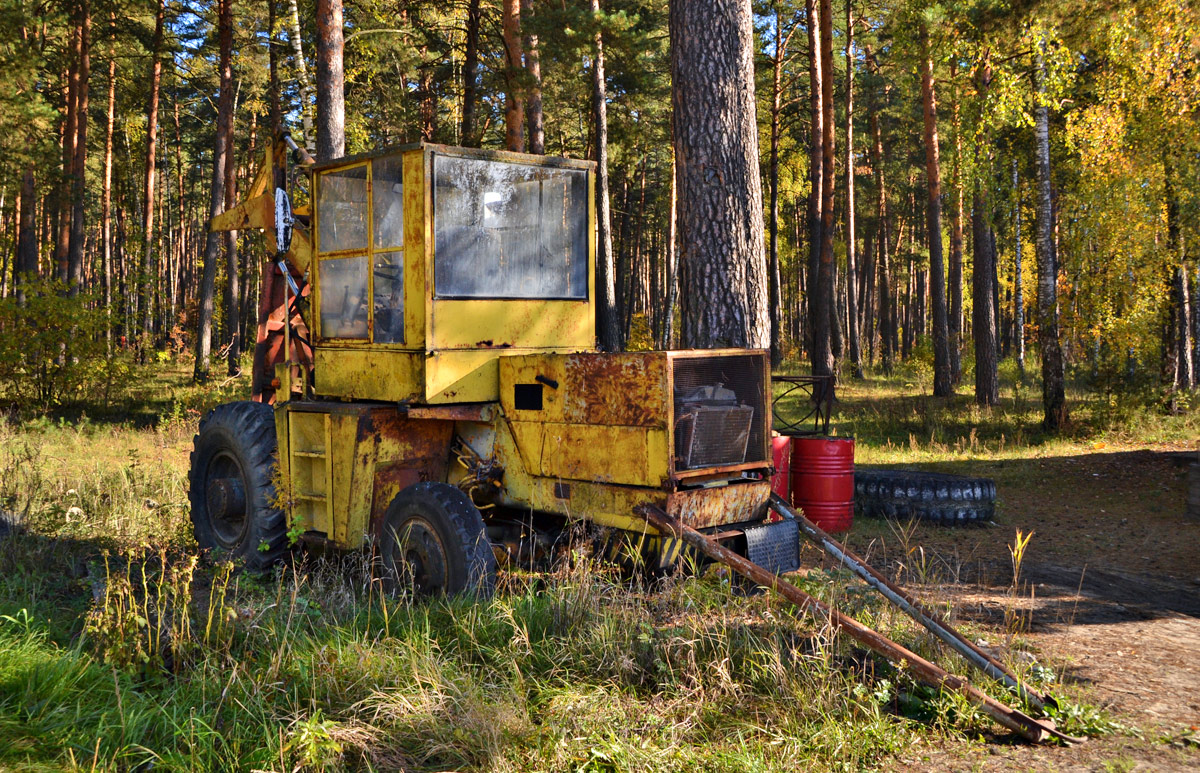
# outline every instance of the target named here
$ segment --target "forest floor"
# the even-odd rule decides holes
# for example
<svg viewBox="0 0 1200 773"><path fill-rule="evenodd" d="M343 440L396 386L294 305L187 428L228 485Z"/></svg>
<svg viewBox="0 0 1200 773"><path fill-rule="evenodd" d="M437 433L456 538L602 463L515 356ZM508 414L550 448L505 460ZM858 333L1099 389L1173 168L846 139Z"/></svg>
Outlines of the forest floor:
<svg viewBox="0 0 1200 773"><path fill-rule="evenodd" d="M201 411L239 395L238 381L200 389L186 386L186 373L146 372L122 403L109 410L0 425L0 507L24 520L23 533L0 539L0 770L166 769L597 770L1180 770L1200 767L1200 524L1183 516L1186 469L1200 434L1200 410L1172 417L1137 402L1072 391L1073 425L1055 437L1041 434L1032 390L1008 379L1000 408L980 412L964 393L946 403L922 396L919 373L844 385L835 431L857 436L859 466L909 467L995 478L999 506L993 524L957 529L859 519L846 537L853 548L932 604L950 610L962 629L1065 701L1064 730L1094 736L1078 747L1028 746L999 731L963 704L921 692L896 673L769 597L742 597L718 574L652 588L633 587L601 569L570 566L546 575L507 575L492 602L388 603L354 564L315 560L261 581L193 563L186 497L187 453ZM810 548L801 584L960 674L966 668ZM193 613L166 653L154 630L181 624L168 610L182 597ZM1010 549L1020 534L1033 534L1016 573Z"/></svg>

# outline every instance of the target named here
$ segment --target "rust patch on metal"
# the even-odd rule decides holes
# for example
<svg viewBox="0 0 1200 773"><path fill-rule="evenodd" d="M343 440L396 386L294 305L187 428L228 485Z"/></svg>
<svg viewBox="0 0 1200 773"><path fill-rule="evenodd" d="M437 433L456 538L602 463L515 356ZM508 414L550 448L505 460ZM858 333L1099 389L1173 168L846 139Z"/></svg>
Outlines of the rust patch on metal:
<svg viewBox="0 0 1200 773"><path fill-rule="evenodd" d="M472 404L410 406L404 411L409 419L434 419L446 421L490 422L495 403L474 403Z"/></svg>
<svg viewBox="0 0 1200 773"><path fill-rule="evenodd" d="M669 495L666 509L670 516L693 528L698 529L762 519L766 511L771 492L770 481L757 481L717 487L678 491Z"/></svg>
<svg viewBox="0 0 1200 773"><path fill-rule="evenodd" d="M664 428L667 421L667 398L665 381L661 376L665 367L665 357L660 353L639 354L580 354L567 357L565 372L565 414L568 422L601 425L632 426Z"/></svg>

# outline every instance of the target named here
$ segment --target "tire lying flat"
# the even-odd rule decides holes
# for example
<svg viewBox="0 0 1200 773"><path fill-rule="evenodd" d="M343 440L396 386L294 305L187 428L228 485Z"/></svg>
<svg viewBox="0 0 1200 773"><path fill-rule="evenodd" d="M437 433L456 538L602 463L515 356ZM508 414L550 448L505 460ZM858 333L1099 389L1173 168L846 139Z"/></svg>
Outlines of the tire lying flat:
<svg viewBox="0 0 1200 773"><path fill-rule="evenodd" d="M996 492L994 480L910 470L877 470L860 468L855 470L855 513L860 516L896 519L918 519L947 526L986 523L994 517Z"/></svg>

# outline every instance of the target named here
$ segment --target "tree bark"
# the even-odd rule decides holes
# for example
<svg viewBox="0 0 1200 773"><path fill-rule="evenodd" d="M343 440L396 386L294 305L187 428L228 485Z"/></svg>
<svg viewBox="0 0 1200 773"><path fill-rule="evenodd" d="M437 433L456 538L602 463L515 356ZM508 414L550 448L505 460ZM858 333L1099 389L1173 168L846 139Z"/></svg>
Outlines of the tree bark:
<svg viewBox="0 0 1200 773"><path fill-rule="evenodd" d="M808 226L809 246L806 294L808 305L808 322L805 335L807 352L815 374L817 358L816 340L819 315L828 316L828 311L821 303L821 293L819 283L821 246L823 163L823 129L822 76L820 40L820 20L817 8L817 0L806 0L806 23L809 53L810 109L809 154L809 192L806 217ZM824 337L828 338L828 321L819 327Z"/></svg>
<svg viewBox="0 0 1200 773"><path fill-rule="evenodd" d="M79 65L81 60L82 24L72 24L68 69L66 74L65 111L61 139L62 161L62 173L55 213L57 229L54 256L57 278L65 284L69 278L69 251L71 227L71 208L73 203L75 186L73 178L75 155L75 144L78 134Z"/></svg>
<svg viewBox="0 0 1200 773"><path fill-rule="evenodd" d="M345 121L343 57L344 49L342 0L316 0L316 112L317 116L316 137L316 160L320 163L345 156Z"/></svg>
<svg viewBox="0 0 1200 773"><path fill-rule="evenodd" d="M240 290L240 267L238 251L238 231L230 230L223 233L225 243L227 287L226 304L226 328L229 339L227 354L227 372L231 377L240 374L241 337ZM236 97L230 109L230 118L219 128L226 132L225 142L224 189L224 209L231 209L236 203L236 177L237 165L233 129L237 106ZM318 149L322 143L321 121L318 125Z"/></svg>
<svg viewBox="0 0 1200 773"><path fill-rule="evenodd" d="M297 0L288 0L289 8L288 22L289 26L289 37L294 59L300 91L301 104L300 109L305 145L310 154L316 154L315 139L312 116L313 90L309 77L303 51Z"/></svg>
<svg viewBox="0 0 1200 773"><path fill-rule="evenodd" d="M947 306L946 301L946 283L941 228L940 156L937 123L936 100L928 31L923 24L920 33L922 49L922 93L926 158L927 201L927 237L930 259L930 283L933 326L934 374L933 394L937 397L946 397L953 393Z"/></svg>
<svg viewBox="0 0 1200 773"><path fill-rule="evenodd" d="M610 201L610 181L608 163L607 92L604 65L603 35L599 26L600 14L599 0L591 0L591 10L594 22L598 24L595 35L592 73L593 79L593 108L597 170L597 189L596 193L598 225L597 244L597 317L596 324L599 347L606 351L617 351L620 347L620 334L616 303L616 278L613 254Z"/></svg>
<svg viewBox="0 0 1200 773"><path fill-rule="evenodd" d="M101 228L102 232L103 289L106 320L105 331L107 351L111 356L113 337L112 314L112 295L113 243L111 210L113 159L113 143L115 123L116 83L115 18L115 11L110 11L110 30L113 35L109 48L107 108L106 113L105 146L103 167Z"/></svg>
<svg viewBox="0 0 1200 773"><path fill-rule="evenodd" d="M663 332L660 347L665 350L671 349L674 338L674 311L678 295L677 234L677 212L678 206L677 183L677 169L673 149L671 156L668 222L668 235L666 249L666 287L664 316L662 328Z"/></svg>
<svg viewBox="0 0 1200 773"><path fill-rule="evenodd" d="M972 276L973 306L972 324L974 336L976 365L975 370L975 399L978 404L988 406L997 405L999 400L998 389L996 331L993 304L993 293L991 285L994 274L992 270L993 256L988 231L987 215L988 209L987 192L981 180L976 178L972 213L972 245L974 261Z"/></svg>
<svg viewBox="0 0 1200 773"><path fill-rule="evenodd" d="M545 144L542 103L542 81L540 65L538 36L532 32L533 0L520 0L521 14L525 23L524 46L525 69L530 81L526 112L529 139L528 148L529 152L535 154L544 154Z"/></svg>
<svg viewBox="0 0 1200 773"><path fill-rule="evenodd" d="M890 265L889 258L888 209L884 169L884 155L878 110L871 103L869 122L872 135L872 164L875 181L877 218L878 290L877 294L878 326L880 333L880 351L881 365L885 373L890 375L893 366L894 350L894 322L892 318Z"/></svg>
<svg viewBox="0 0 1200 773"><path fill-rule="evenodd" d="M505 114L506 148L510 151L525 152L524 123L524 109L521 84L522 54L520 27L520 0L503 0L502 40L505 48L506 66L505 72L506 92L506 110Z"/></svg>
<svg viewBox="0 0 1200 773"><path fill-rule="evenodd" d="M468 0L466 23L466 39L462 74L463 82L463 97L461 127L461 144L467 147L477 147L479 143L476 133L476 111L479 56L479 39L481 23L481 13L480 0Z"/></svg>
<svg viewBox="0 0 1200 773"><path fill-rule="evenodd" d="M1043 38L1037 45L1035 74L1035 107L1036 171L1038 194L1036 216L1037 236L1038 288L1038 335L1042 360L1043 384L1044 428L1051 431L1057 430L1068 421L1068 413L1065 401L1064 366L1058 331L1057 304L1057 261L1054 244L1050 178L1049 119L1042 52L1045 44Z"/></svg>
<svg viewBox="0 0 1200 773"><path fill-rule="evenodd" d="M772 60L772 99L770 133L769 182L770 189L769 258L768 266L770 286L771 364L776 370L782 363L782 352L780 323L781 303L780 292L781 280L778 245L779 219L778 191L779 187L779 161L780 119L782 103L782 70L784 58L784 39L777 4L773 7L774 21L774 50Z"/></svg>
<svg viewBox="0 0 1200 773"><path fill-rule="evenodd" d="M818 273L818 302L817 325L815 329L813 375L834 377L835 367L833 329L837 324L834 292L835 284L835 270L833 250L833 226L835 183L835 137L832 52L832 0L819 0L819 24L822 122L821 233Z"/></svg>
<svg viewBox="0 0 1200 773"><path fill-rule="evenodd" d="M1014 278L1014 334L1016 350L1016 358L1021 379L1025 379L1025 328L1022 251L1020 191L1018 169L1018 160L1014 158L1012 171L1014 206L1015 257Z"/></svg>
<svg viewBox="0 0 1200 773"><path fill-rule="evenodd" d="M266 0L268 11L268 51L269 73L268 118L270 125L272 138L282 130L282 111L280 101L280 93L281 89L278 72L278 55L276 47L276 36L278 23L276 5L276 0Z"/></svg>
<svg viewBox="0 0 1200 773"><path fill-rule="evenodd" d="M956 60L951 59L951 75L955 80L953 87L952 117L954 134L954 149L953 178L954 200L952 215L948 286L949 296L949 346L952 384L958 385L962 378L961 360L963 344L963 239L964 189L962 177L962 127L960 111L959 86L956 79L957 73Z"/></svg>
<svg viewBox="0 0 1200 773"><path fill-rule="evenodd" d="M846 271L847 317L849 348L853 378L863 379L858 312L856 252L855 187L853 132L854 104L853 97L854 75L853 45L854 39L853 0L846 0L846 14L847 28L845 52L846 62L846 243L847 258Z"/></svg>
<svg viewBox="0 0 1200 773"><path fill-rule="evenodd" d="M68 250L68 293L72 298L78 295L83 278L84 255L86 236L86 217L85 204L88 112L89 108L90 48L91 28L90 5L88 0L81 0L79 7L79 35L80 41L78 73L76 136L74 141L72 165L72 205L70 234Z"/></svg>
<svg viewBox="0 0 1200 773"><path fill-rule="evenodd" d="M227 141L232 132L233 92L231 59L232 41L232 0L218 0L218 30L220 91L218 100L217 123L210 192L209 221L222 212L224 201L225 160L228 150ZM207 381L210 368L211 342L215 279L220 241L220 234L207 228L201 285L198 297L198 323L196 339L196 357L193 377L197 382Z"/></svg>
<svg viewBox="0 0 1200 773"><path fill-rule="evenodd" d="M159 0L156 10L155 29L151 50L150 87L146 114L147 118L145 168L143 191L143 246L139 286L141 291L141 333L143 339L140 355L144 363L147 351L151 344L154 304L154 260L153 247L155 175L156 171L156 149L162 66L162 54L164 31L165 0Z"/></svg>
<svg viewBox="0 0 1200 773"><path fill-rule="evenodd" d="M1181 263L1175 270L1175 288L1179 312L1175 321L1178 331L1177 337L1179 354L1176 384L1179 389L1191 389L1196 383L1195 365L1193 358L1191 328L1191 305L1192 301L1189 297L1188 274L1186 264Z"/></svg>
<svg viewBox="0 0 1200 773"><path fill-rule="evenodd" d="M38 277L38 256L36 206L35 168L32 163L23 173L20 196L22 204L20 219L18 226L16 254L14 264L14 287L17 304L22 307L26 304L27 298L26 285Z"/></svg>
<svg viewBox="0 0 1200 773"><path fill-rule="evenodd" d="M749 0L676 0L670 4L669 19L677 168L679 176L679 231L681 280L682 346L692 348L733 347L769 348L770 341L760 173L754 89L752 9Z"/></svg>

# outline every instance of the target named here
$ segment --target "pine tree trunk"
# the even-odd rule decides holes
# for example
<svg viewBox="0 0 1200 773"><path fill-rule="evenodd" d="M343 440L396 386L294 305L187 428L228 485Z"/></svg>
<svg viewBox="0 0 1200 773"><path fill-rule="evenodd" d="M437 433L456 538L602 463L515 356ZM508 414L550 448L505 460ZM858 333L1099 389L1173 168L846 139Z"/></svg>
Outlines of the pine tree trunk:
<svg viewBox="0 0 1200 773"><path fill-rule="evenodd" d="M89 0L81 0L79 7L79 32L80 44L79 48L76 134L73 151L72 166L72 205L70 234L68 250L68 293L73 297L78 295L83 278L83 273L86 233L85 210L87 131L89 103L90 52L91 25Z"/></svg>
<svg viewBox="0 0 1200 773"><path fill-rule="evenodd" d="M505 49L506 67L505 71L506 97L505 125L506 131L506 148L510 151L525 152L524 121L524 105L520 83L522 66L522 52L520 28L520 0L503 0L502 38Z"/></svg>
<svg viewBox="0 0 1200 773"><path fill-rule="evenodd" d="M466 22L466 39L462 74L463 82L463 96L461 126L461 145L468 147L476 147L479 143L476 133L476 112L479 57L479 41L481 22L481 13L480 0L468 0Z"/></svg>
<svg viewBox="0 0 1200 773"><path fill-rule="evenodd" d="M1037 234L1038 290L1037 296L1038 335L1042 358L1044 415L1043 426L1048 430L1054 431L1063 426L1069 417L1065 401L1064 364L1058 333L1057 302L1057 262L1054 242L1050 178L1049 119L1042 52L1045 43L1043 38L1038 44L1035 74L1036 86L1035 122L1037 187L1038 191L1036 216Z"/></svg>
<svg viewBox="0 0 1200 773"><path fill-rule="evenodd" d="M770 287L769 293L771 336L771 358L772 368L777 369L782 365L782 352L780 323L781 305L781 280L778 245L779 223L779 158L780 120L782 101L782 69L784 58L784 40L778 8L774 6L774 53L772 59L772 93L770 135L769 178L770 193L769 256L768 264Z"/></svg>
<svg viewBox="0 0 1200 773"><path fill-rule="evenodd" d="M218 0L218 34L219 56L218 71L220 82L216 132L210 193L209 220L222 212L224 201L225 161L228 150L227 142L232 133L232 121L233 105L231 55L232 47L232 0ZM207 228L203 264L203 272L198 298L198 314L196 344L196 357L193 378L200 383L209 377L215 281L220 240L220 234Z"/></svg>
<svg viewBox="0 0 1200 773"><path fill-rule="evenodd" d="M312 118L313 90L309 77L303 51L297 0L288 0L289 8L288 22L289 26L289 37L299 84L301 104L300 109L305 145L310 154L316 154L315 137Z"/></svg>
<svg viewBox="0 0 1200 773"><path fill-rule="evenodd" d="M891 289L891 276L889 260L888 208L884 170L884 157L881 130L878 112L871 103L869 120L872 137L872 165L874 172L876 193L878 262L878 326L880 333L880 351L881 365L885 373L890 375L893 365L894 353L894 322L892 318Z"/></svg>
<svg viewBox="0 0 1200 773"><path fill-rule="evenodd" d="M853 98L854 74L853 45L854 22L852 14L853 0L847 0L846 5L847 30L845 51L846 61L846 219L846 285L849 350L853 377L863 379L861 348L859 330L857 288L855 200L855 186L853 134L854 103Z"/></svg>
<svg viewBox="0 0 1200 773"><path fill-rule="evenodd" d="M103 286L106 321L105 333L108 355L112 354L113 333L112 312L112 297L113 243L111 210L113 159L113 145L115 122L116 83L115 20L115 11L110 11L110 30L113 30L114 38L109 48L108 85L102 191L102 213L101 217L103 261Z"/></svg>
<svg viewBox="0 0 1200 773"><path fill-rule="evenodd" d="M525 23L524 45L525 69L531 82L526 107L526 114L529 142L529 152L535 154L544 154L545 148L542 102L542 83L540 66L538 36L532 32L533 4L532 0L520 0L521 13Z"/></svg>
<svg viewBox="0 0 1200 773"><path fill-rule="evenodd" d="M949 344L952 384L960 384L962 377L961 359L963 344L963 242L964 190L962 176L962 145L961 138L962 128L960 111L959 88L956 81L953 88L952 118L954 133L954 149L953 178L954 199L952 215L948 289L949 293ZM951 75L955 80L957 74L956 59L951 59Z"/></svg>
<svg viewBox="0 0 1200 773"><path fill-rule="evenodd" d="M20 195L22 204L17 236L17 245L14 266L14 287L16 299L19 306L24 307L27 299L25 287L30 281L38 278L38 246L36 208L35 168L32 164L23 171Z"/></svg>
<svg viewBox="0 0 1200 773"><path fill-rule="evenodd" d="M342 0L316 0L316 61L315 66L316 88L316 160L320 163L345 156L345 119L343 53L344 49Z"/></svg>
<svg viewBox="0 0 1200 773"><path fill-rule="evenodd" d="M1022 253L1020 191L1017 159L1013 158L1013 184L1015 249L1014 288L1014 334L1017 362L1021 379L1025 379L1025 328L1024 305Z"/></svg>
<svg viewBox="0 0 1200 773"><path fill-rule="evenodd" d="M835 179L835 152L832 51L832 0L819 0L819 24L822 126L821 225L820 253L818 271L818 301L817 324L815 330L813 373L820 376L831 376L835 375L834 328L837 323L834 301L835 271L833 248L833 230Z"/></svg>
<svg viewBox="0 0 1200 773"><path fill-rule="evenodd" d="M928 32L923 24L920 33L922 48L922 94L926 153L927 205L927 237L930 259L929 269L933 326L934 378L933 395L945 398L953 393L948 318L946 300L946 285L941 226L940 154L937 126L936 99Z"/></svg>
<svg viewBox="0 0 1200 773"><path fill-rule="evenodd" d="M988 231L987 215L989 205L982 179L976 178L972 215L973 270L972 275L973 307L972 324L975 348L975 399L978 404L988 406L996 405L999 401L995 318L992 306L994 297L991 285L994 274L992 267L993 256Z"/></svg>
<svg viewBox="0 0 1200 773"><path fill-rule="evenodd" d="M664 316L662 328L663 332L660 344L661 349L667 350L672 348L674 337L674 311L677 300L678 286L677 253L677 211L678 205L676 164L673 149L671 157L668 221L668 236L666 250L666 286Z"/></svg>
<svg viewBox="0 0 1200 773"><path fill-rule="evenodd" d="M71 42L65 92L65 112L62 128L61 142L62 160L62 174L55 214L57 236L54 253L56 278L65 284L69 278L69 250L71 226L71 210L73 203L75 186L73 178L75 155L75 144L78 133L79 64L81 60L82 24L72 24L71 29Z"/></svg>
<svg viewBox="0 0 1200 773"><path fill-rule="evenodd" d="M240 267L238 251L238 231L230 230L223 233L225 244L227 288L226 299L226 333L229 339L227 354L227 372L231 377L240 374L241 339L240 334ZM231 209L236 203L236 171L237 167L233 128L237 108L236 103L231 108L231 118L223 125L226 132L225 144L224 191L224 210ZM319 120L317 136L319 153L322 146L321 122Z"/></svg>
<svg viewBox="0 0 1200 773"><path fill-rule="evenodd" d="M156 148L162 65L163 32L165 8L165 0L159 0L156 10L155 27L151 53L151 63L147 115L145 170L143 193L143 244L140 285L141 291L141 334L143 338L140 354L143 362L152 343L154 299L154 257L153 253L154 205L156 161Z"/></svg>
<svg viewBox="0 0 1200 773"><path fill-rule="evenodd" d="M594 42L595 48L593 59L593 108L597 172L597 187L596 194L598 226L597 243L597 316L596 325L599 347L606 351L616 351L621 347L616 304L616 277L613 253L610 200L610 182L608 162L608 137L604 56L602 33L597 29ZM591 0L591 12L597 18L600 12L599 0Z"/></svg>
<svg viewBox="0 0 1200 773"><path fill-rule="evenodd" d="M823 136L822 73L820 47L820 21L817 8L817 0L806 0L806 21L809 55L810 106L809 159L809 174L810 190L808 198L807 215L809 246L806 297L808 305L807 323L805 335L807 351L815 374L817 366L816 334L819 328L828 339L828 321L818 325L818 313L828 314L820 299L822 294L819 287L821 249Z"/></svg>
<svg viewBox="0 0 1200 773"><path fill-rule="evenodd" d="M770 328L767 310L767 272L764 252L762 203L754 89L752 12L749 0L692 0L670 4L669 19L675 124L675 149L679 179L679 230L681 279L682 345L689 348L734 347L769 348Z"/></svg>

